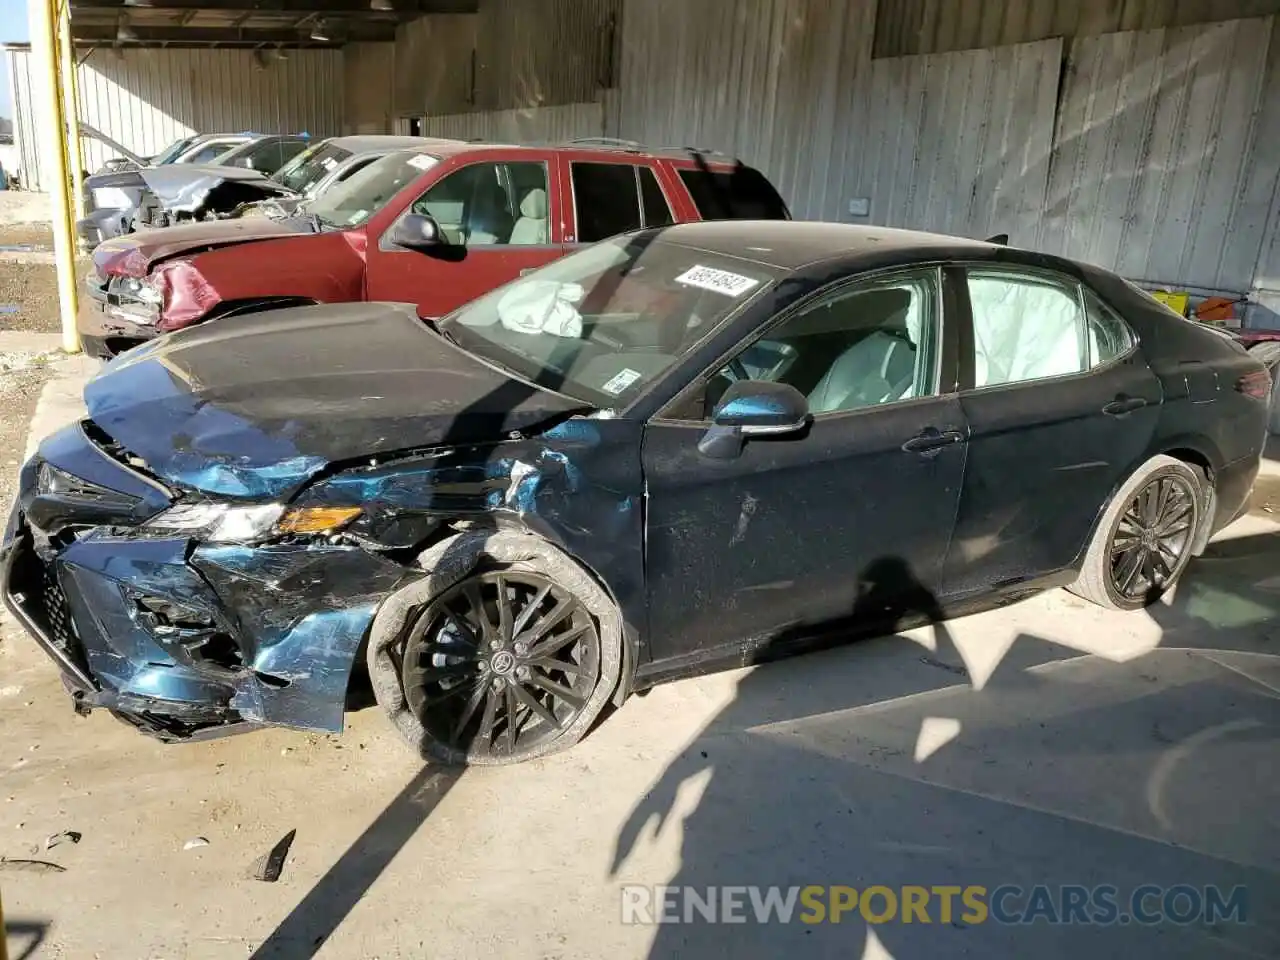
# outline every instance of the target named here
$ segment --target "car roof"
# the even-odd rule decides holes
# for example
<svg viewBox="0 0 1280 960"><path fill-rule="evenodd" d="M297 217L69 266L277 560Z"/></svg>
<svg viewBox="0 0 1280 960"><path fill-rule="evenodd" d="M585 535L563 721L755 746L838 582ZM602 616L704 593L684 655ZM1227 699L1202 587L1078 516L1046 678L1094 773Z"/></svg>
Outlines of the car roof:
<svg viewBox="0 0 1280 960"><path fill-rule="evenodd" d="M655 232L663 241L752 261L787 270L793 270L816 262L846 259L852 261L875 255L897 252L918 253L932 250L990 252L996 245L980 241L924 232L876 226L823 222L767 220L752 221L732 220L684 223L662 228Z"/></svg>
<svg viewBox="0 0 1280 960"><path fill-rule="evenodd" d="M531 142L516 144L497 141L482 141L436 140L429 144L430 152L443 159L486 150L557 152L570 153L585 160L593 156L616 161L620 157L657 158L691 162L695 155L700 155L709 166L719 168L740 162L733 157L696 148L670 147L652 148L626 141L615 141L604 138L589 138L584 140L539 143Z"/></svg>
<svg viewBox="0 0 1280 960"><path fill-rule="evenodd" d="M390 135L354 135L329 138L323 143L336 145L353 153L361 153L384 149L389 151L460 142L441 138L431 138Z"/></svg>

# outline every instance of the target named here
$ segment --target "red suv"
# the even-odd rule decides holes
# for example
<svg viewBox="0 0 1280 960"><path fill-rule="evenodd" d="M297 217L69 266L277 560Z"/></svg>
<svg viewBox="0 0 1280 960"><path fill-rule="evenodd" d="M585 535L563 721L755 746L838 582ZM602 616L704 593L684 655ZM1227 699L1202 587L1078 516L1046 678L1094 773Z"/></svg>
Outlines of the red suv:
<svg viewBox="0 0 1280 960"><path fill-rule="evenodd" d="M415 303L423 317L437 318L488 291L581 246L631 229L707 219L789 219L786 204L763 174L738 161L697 151L653 151L621 142L579 141L563 146L509 146L445 141L381 157L310 203L300 215L284 219L244 218L140 232L98 245L78 319L85 352L107 358L156 335L215 318L287 306L368 300Z"/></svg>

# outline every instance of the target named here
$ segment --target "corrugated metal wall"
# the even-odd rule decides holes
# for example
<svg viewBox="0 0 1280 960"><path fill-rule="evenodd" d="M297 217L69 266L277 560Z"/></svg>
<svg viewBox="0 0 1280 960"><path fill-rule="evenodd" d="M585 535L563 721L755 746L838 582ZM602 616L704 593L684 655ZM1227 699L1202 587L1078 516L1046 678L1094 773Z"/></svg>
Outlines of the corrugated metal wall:
<svg viewBox="0 0 1280 960"><path fill-rule="evenodd" d="M472 102L473 53L476 43L476 15L434 15L420 18L398 28L393 52L395 77L394 86L394 113L398 116L459 113L474 109Z"/></svg>
<svg viewBox="0 0 1280 960"><path fill-rule="evenodd" d="M604 106L600 103L583 103L546 107L458 114L425 118L422 135L458 139L478 139L495 142L563 142L571 139L604 136Z"/></svg>
<svg viewBox="0 0 1280 960"><path fill-rule="evenodd" d="M1257 122L1267 97L1267 65L1274 25L1269 18L1176 29L1120 33L1073 40L1063 88L1041 248L1109 266L1131 279L1242 292L1251 288L1276 184L1275 158L1280 141L1280 127Z"/></svg>
<svg viewBox="0 0 1280 960"><path fill-rule="evenodd" d="M874 56L894 57L1016 44L1055 37L1070 38L1113 32L1138 31L1280 14L1280 0L895 0L881 5L876 24Z"/></svg>
<svg viewBox="0 0 1280 960"><path fill-rule="evenodd" d="M617 25L622 21L622 0L481 0L477 21L477 75L475 107L481 111L594 101L599 90L610 85Z"/></svg>
<svg viewBox="0 0 1280 960"><path fill-rule="evenodd" d="M1035 245L1045 200L1062 45L1059 40L990 49L874 61L855 124L859 132L846 158L843 195L869 200L869 222L982 238L1007 231L1015 244Z"/></svg>
<svg viewBox="0 0 1280 960"><path fill-rule="evenodd" d="M600 90L615 82L617 29L622 19L622 0L481 0L478 13L466 15L430 15L400 27L395 46L395 112L397 116L435 116L589 102L598 98Z"/></svg>
<svg viewBox="0 0 1280 960"><path fill-rule="evenodd" d="M395 64L395 45L386 43L354 43L344 47L344 100L343 133L348 134L386 134L392 131L394 122Z"/></svg>
<svg viewBox="0 0 1280 960"><path fill-rule="evenodd" d="M10 90L14 111L13 126L14 142L18 155L18 171L21 183L27 189L39 189L39 174L38 163L39 151L36 121L39 111L29 108L24 110L24 105L34 105L31 72L29 68L29 54L6 50L10 77Z"/></svg>
<svg viewBox="0 0 1280 960"><path fill-rule="evenodd" d="M152 155L177 138L191 133L254 130L265 132L308 132L320 138L342 132L343 100L343 52L334 50L288 50L285 59L261 59L248 50L137 49L117 52L98 50L78 68L80 120L137 154ZM29 128L34 118L24 115L27 109L36 117L43 115L42 97L32 96L29 52L11 51L15 103L22 127ZM39 189L40 152L34 137L22 136L23 169L31 172L30 187ZM110 145L87 139L83 145L86 168L91 171L119 152Z"/></svg>
<svg viewBox="0 0 1280 960"><path fill-rule="evenodd" d="M624 13L617 131L623 137L659 145L695 146L733 153L766 172L779 186L798 216L836 218L844 207L839 186L848 146L858 133L851 128L852 102L868 64L876 0L702 0L696 4L678 0L628 0Z"/></svg>

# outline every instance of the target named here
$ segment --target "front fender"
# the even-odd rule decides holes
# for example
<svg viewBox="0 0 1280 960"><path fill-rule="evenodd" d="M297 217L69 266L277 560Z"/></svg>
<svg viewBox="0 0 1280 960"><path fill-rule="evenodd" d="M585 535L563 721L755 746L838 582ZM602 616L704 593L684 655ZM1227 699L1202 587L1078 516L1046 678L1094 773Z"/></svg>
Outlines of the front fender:
<svg viewBox="0 0 1280 960"><path fill-rule="evenodd" d="M163 310L157 329L166 333L202 322L223 303L282 298L303 299L321 303L355 302L363 299L365 259L364 233L357 231L287 237L229 246L160 264L151 275L163 294Z"/></svg>

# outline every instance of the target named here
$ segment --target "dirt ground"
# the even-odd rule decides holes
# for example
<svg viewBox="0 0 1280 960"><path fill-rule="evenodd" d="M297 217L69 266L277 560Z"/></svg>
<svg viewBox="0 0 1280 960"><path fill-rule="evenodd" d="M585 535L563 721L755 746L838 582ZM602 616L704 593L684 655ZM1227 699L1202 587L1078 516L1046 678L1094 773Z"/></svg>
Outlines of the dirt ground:
<svg viewBox="0 0 1280 960"><path fill-rule="evenodd" d="M56 333L59 329L57 282L55 266L50 263L30 262L20 257L22 253L52 251L52 233L47 225L18 224L0 226L0 331L32 331ZM17 253L19 258L6 257L5 253ZM24 248L16 251L7 248Z"/></svg>

